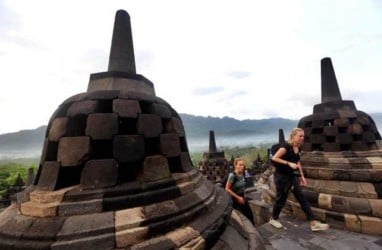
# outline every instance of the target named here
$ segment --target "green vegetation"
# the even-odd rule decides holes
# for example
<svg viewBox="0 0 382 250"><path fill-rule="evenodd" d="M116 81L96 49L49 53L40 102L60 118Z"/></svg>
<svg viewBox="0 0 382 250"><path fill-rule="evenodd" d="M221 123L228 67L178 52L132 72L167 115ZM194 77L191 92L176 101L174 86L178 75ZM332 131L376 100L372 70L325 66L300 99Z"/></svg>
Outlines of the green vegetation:
<svg viewBox="0 0 382 250"><path fill-rule="evenodd" d="M219 148L218 151L224 151L226 160L230 160L232 156L233 158L240 157L244 160L245 164L250 168L255 160L256 160L258 156L259 156L262 161L267 161L267 149L271 146L269 145L258 145L260 146L252 147L227 147ZM203 155L203 152L191 152L190 155L192 161L195 167L199 166L198 165L198 162L202 159Z"/></svg>
<svg viewBox="0 0 382 250"><path fill-rule="evenodd" d="M20 175L24 182L27 180L28 169L33 167L35 174L37 171L37 164L26 164L16 163L12 162L14 163L0 163L0 195L2 196L8 187L14 185L18 175L19 173Z"/></svg>

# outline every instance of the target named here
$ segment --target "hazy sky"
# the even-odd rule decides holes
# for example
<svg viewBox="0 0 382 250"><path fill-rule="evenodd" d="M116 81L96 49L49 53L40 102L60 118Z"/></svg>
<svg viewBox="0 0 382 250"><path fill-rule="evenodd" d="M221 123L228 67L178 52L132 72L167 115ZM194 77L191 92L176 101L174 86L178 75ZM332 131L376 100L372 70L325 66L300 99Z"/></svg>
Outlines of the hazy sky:
<svg viewBox="0 0 382 250"><path fill-rule="evenodd" d="M273 117L299 119L312 113L314 104L320 103L320 59L331 56L343 100L354 100L358 109L367 112L382 112L382 17L382 1L360 0L274 1L270 0L256 1L194 0L190 1L174 0L74 1L0 0L0 87L0 134L46 125L50 117L59 105L70 96L86 91L90 74L107 70L108 60L115 13L120 8L130 13L135 51L137 73L143 75L154 83L156 95L166 100L180 113L219 117L228 116L240 119L259 119Z"/></svg>

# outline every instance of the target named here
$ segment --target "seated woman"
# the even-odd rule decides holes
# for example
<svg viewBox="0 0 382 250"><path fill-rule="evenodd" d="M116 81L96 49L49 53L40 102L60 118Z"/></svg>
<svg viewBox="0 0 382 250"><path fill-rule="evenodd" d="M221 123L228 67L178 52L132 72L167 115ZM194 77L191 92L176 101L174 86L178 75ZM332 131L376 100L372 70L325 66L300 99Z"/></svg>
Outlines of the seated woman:
<svg viewBox="0 0 382 250"><path fill-rule="evenodd" d="M252 212L250 208L247 200L245 197L244 190L246 186L246 182L244 174L245 168L244 161L240 158L235 158L234 161L234 171L229 174L228 179L225 186L225 190L231 195L233 202L233 208L238 210L241 212L254 224Z"/></svg>

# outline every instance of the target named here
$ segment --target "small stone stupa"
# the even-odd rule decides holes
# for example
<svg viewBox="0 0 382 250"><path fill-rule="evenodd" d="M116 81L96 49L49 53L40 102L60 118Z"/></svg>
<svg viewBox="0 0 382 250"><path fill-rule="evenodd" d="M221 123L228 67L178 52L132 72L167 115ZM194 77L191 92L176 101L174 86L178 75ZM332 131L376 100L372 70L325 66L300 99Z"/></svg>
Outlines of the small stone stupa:
<svg viewBox="0 0 382 250"><path fill-rule="evenodd" d="M353 101L347 100L342 100L336 78L330 58L324 58L321 62L322 94L322 103L314 106L312 115L306 116L299 121L298 127L303 128L305 133L305 140L301 157L301 161L308 184L303 190L312 206L312 210L317 218L327 222L333 227L346 229L358 232L382 235L382 150L379 146L381 137L372 118L364 112L357 110ZM288 199L288 205L286 209L302 217L306 218L292 194Z"/></svg>
<svg viewBox="0 0 382 250"><path fill-rule="evenodd" d="M18 196L18 200L0 214L0 249L101 249L220 249L254 248L259 245L254 228L238 212L232 211L231 200L227 193L206 180L192 164L189 156L183 124L177 112L163 99L156 97L153 84L143 76L136 73L130 18L126 11L121 10L116 13L108 71L91 75L87 92L70 97L60 105L49 121L39 167L33 186Z"/></svg>
<svg viewBox="0 0 382 250"><path fill-rule="evenodd" d="M203 154L203 159L198 163L199 171L208 178L207 179L213 182L220 183L226 178L230 171L230 165L225 156L224 151L217 151L216 143L215 138L214 131L209 131L209 151Z"/></svg>

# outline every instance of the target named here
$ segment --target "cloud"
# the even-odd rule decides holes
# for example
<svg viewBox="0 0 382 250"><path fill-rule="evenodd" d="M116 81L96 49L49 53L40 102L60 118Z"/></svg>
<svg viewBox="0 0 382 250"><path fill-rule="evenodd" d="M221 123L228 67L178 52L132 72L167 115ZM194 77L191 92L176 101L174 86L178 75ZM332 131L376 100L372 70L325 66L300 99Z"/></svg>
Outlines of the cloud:
<svg viewBox="0 0 382 250"><path fill-rule="evenodd" d="M232 71L228 73L229 76L235 78L240 79L250 77L252 73L248 71Z"/></svg>
<svg viewBox="0 0 382 250"><path fill-rule="evenodd" d="M196 88L192 90L192 94L197 95L215 95L224 91L224 88L221 86L213 86L209 87L202 87Z"/></svg>

